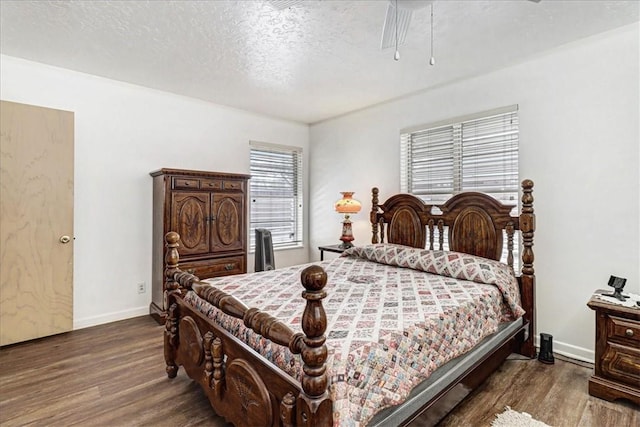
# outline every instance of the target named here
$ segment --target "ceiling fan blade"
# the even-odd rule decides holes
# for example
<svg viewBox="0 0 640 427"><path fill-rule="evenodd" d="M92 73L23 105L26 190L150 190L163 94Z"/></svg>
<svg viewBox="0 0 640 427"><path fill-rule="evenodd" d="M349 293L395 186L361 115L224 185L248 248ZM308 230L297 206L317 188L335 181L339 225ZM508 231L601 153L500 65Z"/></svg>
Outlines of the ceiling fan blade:
<svg viewBox="0 0 640 427"><path fill-rule="evenodd" d="M396 9L392 4L388 4L385 20L383 27L381 43L381 49L391 48L396 46ZM397 25L398 29L397 34L397 46L401 45L404 43L411 19L412 15L412 10L398 7L397 14Z"/></svg>
<svg viewBox="0 0 640 427"><path fill-rule="evenodd" d="M267 0L267 3L276 10L283 10L297 5L303 3L303 1L301 0Z"/></svg>

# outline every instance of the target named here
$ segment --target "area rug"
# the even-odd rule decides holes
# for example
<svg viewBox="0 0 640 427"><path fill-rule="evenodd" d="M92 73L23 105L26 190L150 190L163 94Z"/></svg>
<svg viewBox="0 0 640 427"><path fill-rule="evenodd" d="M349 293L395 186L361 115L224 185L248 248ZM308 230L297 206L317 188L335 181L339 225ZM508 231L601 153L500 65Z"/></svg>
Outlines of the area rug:
<svg viewBox="0 0 640 427"><path fill-rule="evenodd" d="M529 413L513 411L508 405L504 412L496 416L495 420L491 423L491 427L551 427L543 422L535 420Z"/></svg>

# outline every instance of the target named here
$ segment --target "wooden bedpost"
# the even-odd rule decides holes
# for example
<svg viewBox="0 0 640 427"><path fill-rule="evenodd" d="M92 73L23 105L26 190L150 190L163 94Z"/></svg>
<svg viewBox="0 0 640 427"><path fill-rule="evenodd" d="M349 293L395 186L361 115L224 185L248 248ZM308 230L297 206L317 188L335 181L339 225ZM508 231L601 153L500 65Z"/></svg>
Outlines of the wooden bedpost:
<svg viewBox="0 0 640 427"><path fill-rule="evenodd" d="M535 357L536 352L534 344L534 339L536 330L535 325L535 273L533 265L534 259L533 242L535 227L535 217L533 205L534 199L532 193L534 184L532 180L527 179L522 182L523 195L522 196L522 209L520 217L520 228L523 240L522 268L521 283L522 305L526 311L525 318L529 323L529 337L522 345L520 349L520 353L531 358Z"/></svg>
<svg viewBox="0 0 640 427"><path fill-rule="evenodd" d="M165 300L166 298L166 292L177 289L178 285L174 279L174 273L178 271L179 258L178 249L179 244L178 242L180 238L179 234L175 232L168 232L165 236L166 251L165 256L165 262L166 266L164 274L165 278L164 288L165 294ZM166 300L165 305L166 307Z"/></svg>
<svg viewBox="0 0 640 427"><path fill-rule="evenodd" d="M327 275L321 267L314 265L302 270L301 281L305 289L302 294L303 298L307 300L302 319L302 327L304 334L301 355L304 363L303 367L302 386L304 393L299 394L297 406L297 425L304 426L332 426L332 403L327 392L328 384L328 378L326 370L327 350L325 333L327 325L326 314L321 302L326 296L324 289L327 279Z"/></svg>
<svg viewBox="0 0 640 427"><path fill-rule="evenodd" d="M174 302L168 305L170 300L168 293L173 291L178 288L178 284L175 282L173 277L178 268L179 257L177 247L178 247L179 235L174 232L168 232L165 237L166 250L165 257L166 266L163 297L164 299L164 306L169 308L165 320L164 343L164 354L166 366L166 372L169 378L177 377L178 367L175 361L175 350L178 343L177 332L178 328L177 313L177 306Z"/></svg>
<svg viewBox="0 0 640 427"><path fill-rule="evenodd" d="M378 199L379 189L375 186L372 190L372 207L370 215L370 221L372 225L372 239L371 243L375 244L379 243L378 232L378 222L377 218L378 208L378 204L379 200Z"/></svg>

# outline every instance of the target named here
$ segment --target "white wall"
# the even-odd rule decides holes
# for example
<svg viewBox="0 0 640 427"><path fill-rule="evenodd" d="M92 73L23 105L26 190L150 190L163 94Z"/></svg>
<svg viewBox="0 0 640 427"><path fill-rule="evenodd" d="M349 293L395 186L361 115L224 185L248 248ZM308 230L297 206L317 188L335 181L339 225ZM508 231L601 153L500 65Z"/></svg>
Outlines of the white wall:
<svg viewBox="0 0 640 427"><path fill-rule="evenodd" d="M593 361L594 337L594 313L585 305L594 289L605 287L610 274L627 277L627 291L640 293L639 128L639 28L638 23L568 45L522 64L314 125L311 129L311 247L336 242L340 233L340 217L332 209L332 203L339 198L339 191L351 190L363 203L363 211L353 216L356 244L366 244L370 238L369 214L371 186L378 186L383 199L399 191L399 129L514 104L519 104L520 134L520 177L533 179L537 227L534 244L537 285L537 331L554 335L554 351ZM318 252L311 250L312 257L318 258Z"/></svg>
<svg viewBox="0 0 640 427"><path fill-rule="evenodd" d="M75 181L74 226L75 230L74 263L74 329L148 313L150 300L151 262L152 179L148 172L165 167L240 173L249 173L249 139L302 147L308 160L309 132L307 125L269 118L197 100L1 55L0 60L0 97L5 100L71 111L75 113ZM308 248L276 252L277 266L285 266L308 261ZM147 294L138 294L136 284L146 282ZM253 269L253 256L248 259L249 270ZM309 180L305 176L305 195Z"/></svg>

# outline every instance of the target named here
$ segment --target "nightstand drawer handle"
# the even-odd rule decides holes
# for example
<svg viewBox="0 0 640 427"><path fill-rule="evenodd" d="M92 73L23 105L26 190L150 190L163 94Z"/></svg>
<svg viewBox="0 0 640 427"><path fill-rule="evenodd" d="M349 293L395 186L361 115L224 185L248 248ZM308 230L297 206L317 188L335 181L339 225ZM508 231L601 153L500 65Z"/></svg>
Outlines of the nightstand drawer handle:
<svg viewBox="0 0 640 427"><path fill-rule="evenodd" d="M628 337L632 337L634 335L634 331L631 329L626 329L625 334Z"/></svg>

